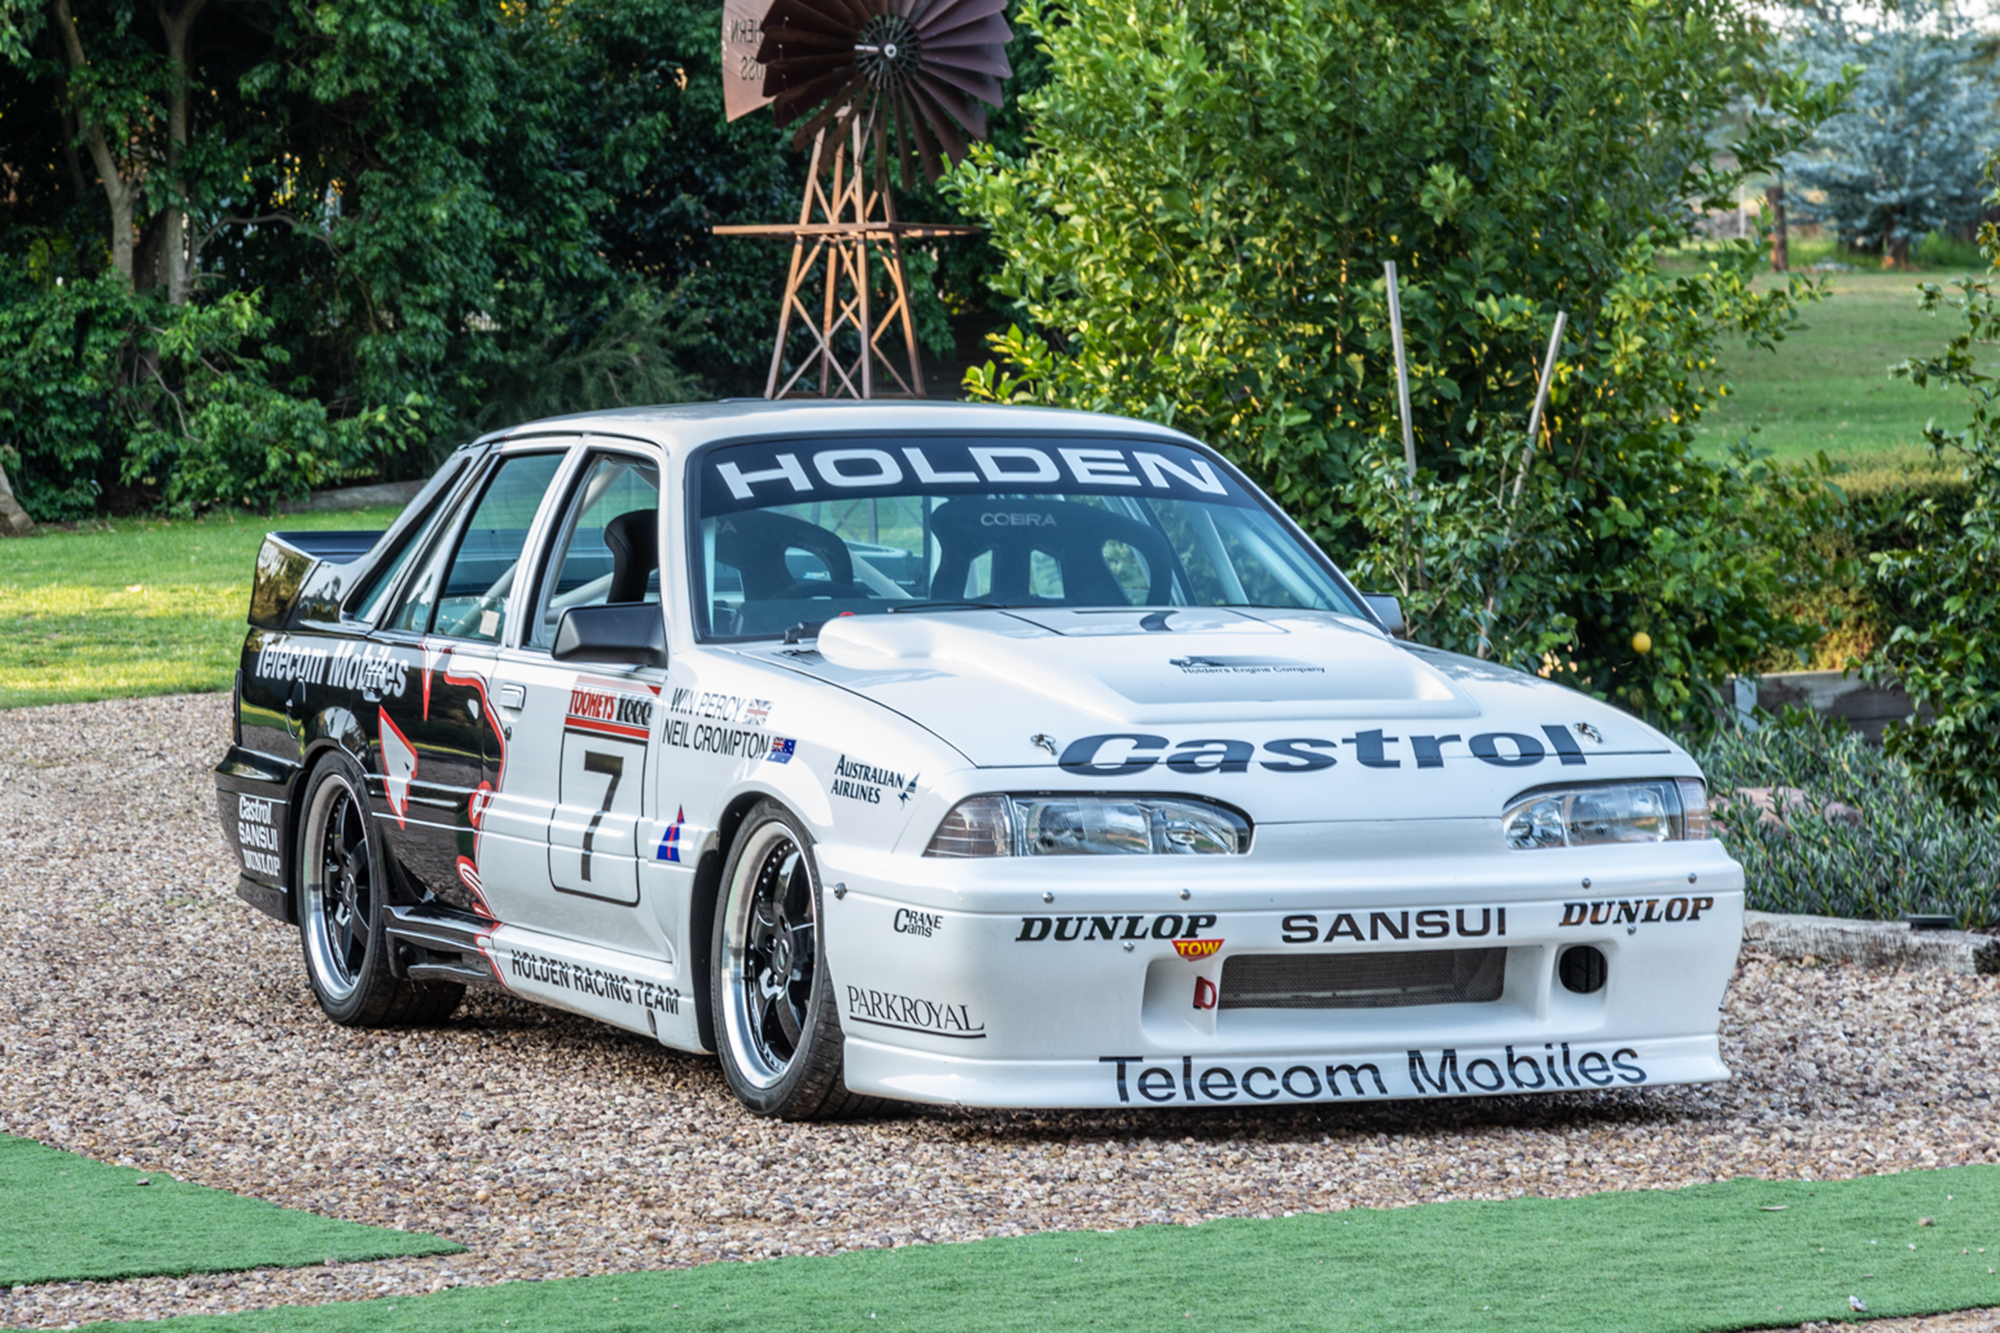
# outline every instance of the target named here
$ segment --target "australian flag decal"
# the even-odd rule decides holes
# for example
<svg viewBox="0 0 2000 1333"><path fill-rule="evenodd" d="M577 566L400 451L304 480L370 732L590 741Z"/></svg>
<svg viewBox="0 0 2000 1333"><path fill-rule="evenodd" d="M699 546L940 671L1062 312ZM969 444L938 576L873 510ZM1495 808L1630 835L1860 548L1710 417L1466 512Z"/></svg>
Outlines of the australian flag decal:
<svg viewBox="0 0 2000 1333"><path fill-rule="evenodd" d="M680 847L681 837L685 820L684 807L678 807L675 821L667 827L658 848L656 860L675 863L681 862Z"/></svg>
<svg viewBox="0 0 2000 1333"><path fill-rule="evenodd" d="M790 762L794 756L796 747L796 740L791 738L774 737L767 757L771 762L783 764Z"/></svg>

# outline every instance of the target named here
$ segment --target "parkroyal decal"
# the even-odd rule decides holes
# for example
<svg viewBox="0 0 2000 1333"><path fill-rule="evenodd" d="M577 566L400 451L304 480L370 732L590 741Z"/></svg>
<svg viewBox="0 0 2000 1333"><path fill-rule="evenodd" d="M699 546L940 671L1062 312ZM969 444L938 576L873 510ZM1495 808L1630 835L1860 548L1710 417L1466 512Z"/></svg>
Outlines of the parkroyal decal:
<svg viewBox="0 0 2000 1333"><path fill-rule="evenodd" d="M1543 1043L1543 1051L1507 1046L1497 1052L1464 1056L1457 1048L1406 1051L1404 1064L1362 1059L1260 1064L1198 1062L1196 1057L1101 1056L1099 1062L1111 1076L1121 1104L1220 1104L1238 1101L1299 1102L1355 1097L1426 1096L1603 1088L1644 1084L1649 1079L1635 1048L1574 1048L1566 1043ZM1195 1008L1213 1007L1213 991L1204 992L1197 986ZM1408 1084L1393 1091L1387 1085L1392 1078Z"/></svg>
<svg viewBox="0 0 2000 1333"><path fill-rule="evenodd" d="M1098 916L1024 916L1015 942L1143 940L1199 941L1201 930L1214 926L1219 918L1213 914L1176 914ZM1182 952L1183 957L1205 956ZM1213 942L1218 949L1221 943L1219 939Z"/></svg>
<svg viewBox="0 0 2000 1333"><path fill-rule="evenodd" d="M384 645L341 642L331 648L299 644L283 639L269 641L259 650L253 668L254 677L275 682L301 681L310 685L323 685L338 689L363 692L371 701L400 696L405 689L409 664Z"/></svg>
<svg viewBox="0 0 2000 1333"><path fill-rule="evenodd" d="M969 1017L969 1007L964 1004L950 1004L847 984L846 991L848 1004L846 1018L850 1021L960 1039L985 1039L985 1024L974 1024Z"/></svg>
<svg viewBox="0 0 2000 1333"><path fill-rule="evenodd" d="M245 869L251 873L277 877L282 873L282 847L274 800L239 794L237 829L240 851Z"/></svg>
<svg viewBox="0 0 2000 1333"><path fill-rule="evenodd" d="M572 686L565 714L565 731L606 736L645 743L650 737L659 688L641 683L603 680L579 676Z"/></svg>
<svg viewBox="0 0 2000 1333"><path fill-rule="evenodd" d="M911 776L906 781L902 773L859 761L842 754L836 763L835 775L829 787L830 794L873 805L882 805L885 791L896 794L899 804L907 804L915 792L920 775Z"/></svg>
<svg viewBox="0 0 2000 1333"><path fill-rule="evenodd" d="M1440 909L1342 912L1325 914L1299 913L1285 916L1281 923L1284 944L1330 943L1342 939L1361 941L1420 939L1503 937L1507 934L1507 911L1506 907L1470 909Z"/></svg>
<svg viewBox="0 0 2000 1333"><path fill-rule="evenodd" d="M710 518L737 511L791 503L810 497L848 499L897 494L984 495L992 492L1159 496L1246 506L1256 503L1225 471L1195 450L1172 444L1092 439L1022 441L1004 438L958 438L892 446L854 447L851 439L750 443L711 451L703 461L702 516ZM1037 514L1021 526L1041 526L1050 515ZM999 526L1013 515L1000 515L988 526Z"/></svg>
<svg viewBox="0 0 2000 1333"><path fill-rule="evenodd" d="M1344 738L1293 737L1264 742L1261 747L1247 740L1227 738L1195 738L1175 742L1164 736L1140 733L1106 733L1082 737L1063 750L1058 765L1065 772L1094 777L1123 777L1146 773L1162 763L1169 771L1186 776L1246 773L1254 760L1259 768L1276 773L1307 773L1332 768L1345 756L1365 768L1403 768L1403 745L1414 768L1443 768L1448 747L1461 747L1472 758L1501 768L1522 768L1540 764L1552 754L1561 765L1585 765L1587 761L1572 732L1565 726L1546 724L1539 728L1547 740L1516 732L1477 733L1468 739L1457 734L1398 737L1379 729L1362 730Z"/></svg>
<svg viewBox="0 0 2000 1333"><path fill-rule="evenodd" d="M1701 913L1714 907L1714 897L1676 897L1646 899L1566 902L1559 927L1575 927L1579 926L1693 922L1699 920Z"/></svg>

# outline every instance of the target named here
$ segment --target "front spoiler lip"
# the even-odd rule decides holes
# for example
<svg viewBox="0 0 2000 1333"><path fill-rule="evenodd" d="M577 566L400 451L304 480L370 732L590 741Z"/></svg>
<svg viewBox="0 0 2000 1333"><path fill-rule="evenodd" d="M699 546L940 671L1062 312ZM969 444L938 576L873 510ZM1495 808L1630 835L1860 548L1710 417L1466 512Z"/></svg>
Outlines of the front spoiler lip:
<svg viewBox="0 0 2000 1333"><path fill-rule="evenodd" d="M913 1050L847 1036L845 1081L852 1090L926 1104L1009 1109L1182 1109L1280 1105L1610 1091L1731 1079L1713 1034L1678 1037L1464 1046L1332 1051L1323 1048L1253 1054L1207 1055L1110 1053L1093 1060L982 1060Z"/></svg>

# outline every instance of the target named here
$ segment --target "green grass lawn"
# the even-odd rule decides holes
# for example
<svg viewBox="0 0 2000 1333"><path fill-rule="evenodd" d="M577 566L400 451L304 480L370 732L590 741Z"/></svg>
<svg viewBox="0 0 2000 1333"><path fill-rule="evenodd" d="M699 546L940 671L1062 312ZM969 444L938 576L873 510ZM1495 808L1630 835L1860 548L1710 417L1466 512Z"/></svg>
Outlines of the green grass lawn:
<svg viewBox="0 0 2000 1333"><path fill-rule="evenodd" d="M439 1238L326 1218L151 1173L107 1165L23 1139L0 1135L0 1286L215 1272L462 1252L462 1247Z"/></svg>
<svg viewBox="0 0 2000 1333"><path fill-rule="evenodd" d="M1932 317L1919 310L1915 286L1920 282L1947 283L1964 271L1831 273L1831 296L1804 309L1805 328L1787 337L1774 353L1746 349L1740 344L1725 350L1723 369L1734 392L1704 417L1698 428L1702 452L1715 456L1753 427L1753 440L1784 460L1804 459L1821 450L1852 472L1891 469L1936 470L1920 433L1931 416L1949 428L1963 428L1970 416L1961 394L1942 388L1919 389L1889 377L1887 367L1905 358L1937 351L1958 328L1952 311Z"/></svg>
<svg viewBox="0 0 2000 1333"><path fill-rule="evenodd" d="M2000 1167L1976 1166L1827 1183L1738 1181L1671 1191L1642 1190L1572 1199L1463 1202L1096 1233L1085 1231L617 1276L471 1288L430 1295L178 1319L170 1333L252 1333L289 1328L307 1333L423 1333L437 1329L508 1329L512 1333L665 1330L1026 1332L1053 1329L1395 1330L1399 1333L1491 1333L1492 1329L1685 1333L1855 1320L1848 1298L1860 1297L1874 1318L2000 1304Z"/></svg>
<svg viewBox="0 0 2000 1333"><path fill-rule="evenodd" d="M231 511L196 520L120 519L70 530L50 529L38 538L0 540L0 708L228 688L246 628L248 594L257 551L266 532L275 529L381 529L399 510L379 509L266 517Z"/></svg>

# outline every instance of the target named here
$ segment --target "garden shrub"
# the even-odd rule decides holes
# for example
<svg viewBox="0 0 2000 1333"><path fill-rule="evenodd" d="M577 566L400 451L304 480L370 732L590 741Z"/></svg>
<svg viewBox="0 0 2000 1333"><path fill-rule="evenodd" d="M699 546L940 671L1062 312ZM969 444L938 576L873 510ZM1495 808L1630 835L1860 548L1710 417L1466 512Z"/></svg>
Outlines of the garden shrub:
<svg viewBox="0 0 2000 1333"><path fill-rule="evenodd" d="M1753 730L1729 725L1689 744L1708 777L1712 797L1724 800L1716 831L1745 870L1749 908L1765 911L1893 920L1907 913L1949 913L1963 929L2000 924L2000 823L1954 811L1910 761L1874 746L1839 720L1823 720L1801 710L1788 710L1784 717ZM1788 813L1783 827L1774 826L1748 800L1728 799L1738 788L1796 787L1809 795L1806 804ZM1824 806L1833 800L1862 811L1860 827L1826 817Z"/></svg>

